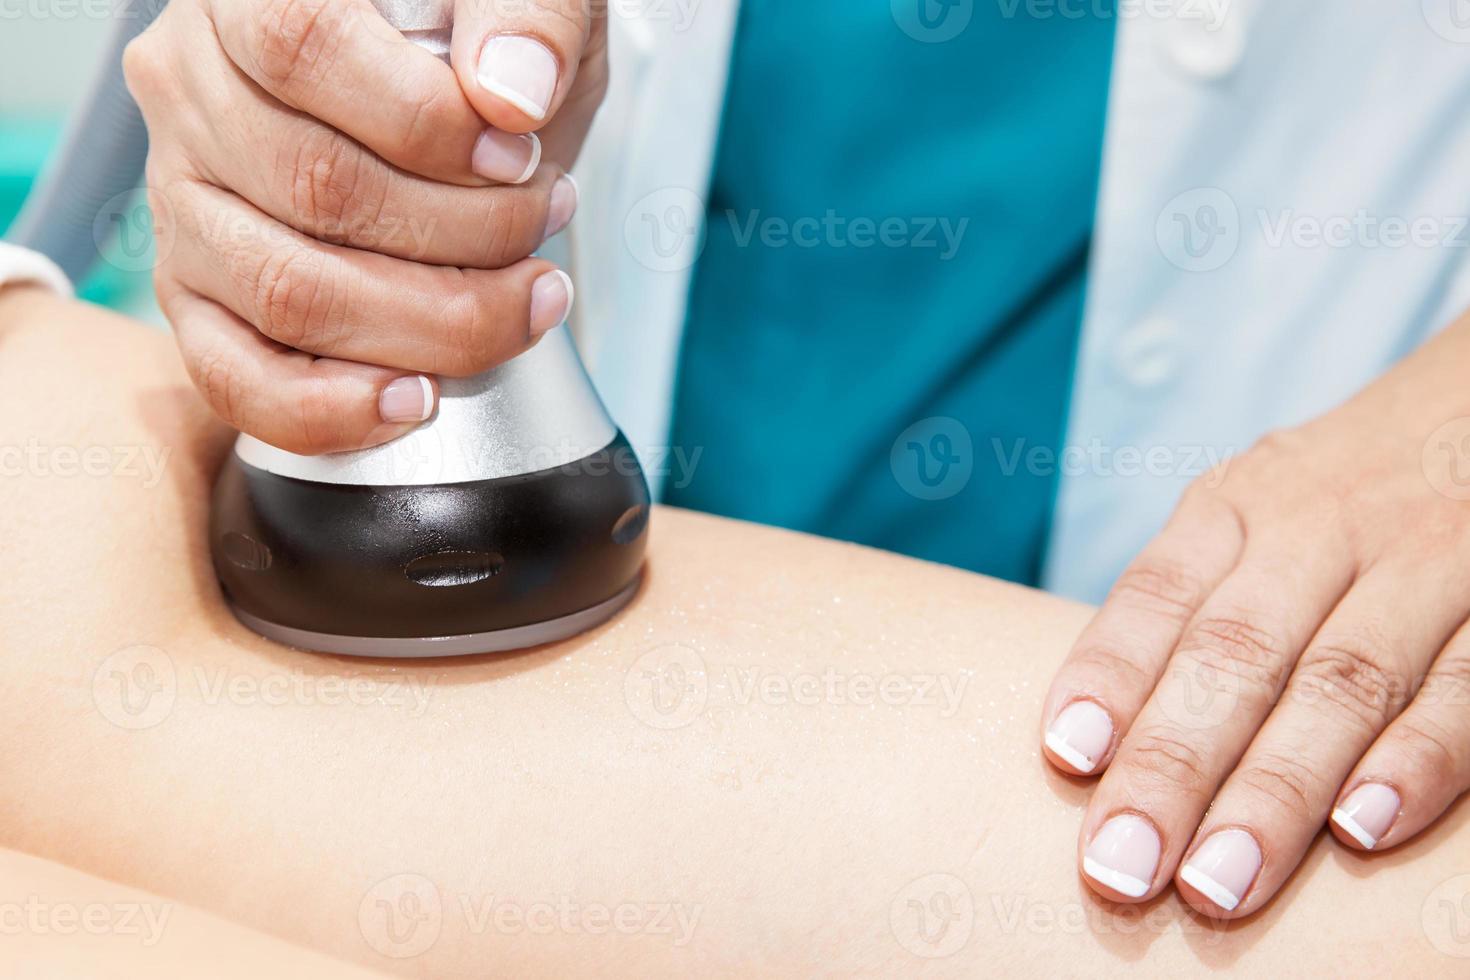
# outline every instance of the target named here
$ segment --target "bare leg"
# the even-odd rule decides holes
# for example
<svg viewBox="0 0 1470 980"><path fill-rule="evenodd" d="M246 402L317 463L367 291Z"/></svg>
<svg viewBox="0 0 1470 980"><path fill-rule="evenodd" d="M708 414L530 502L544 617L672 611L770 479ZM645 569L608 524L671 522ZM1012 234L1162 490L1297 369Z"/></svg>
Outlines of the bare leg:
<svg viewBox="0 0 1470 980"><path fill-rule="evenodd" d="M1085 787L1048 772L1036 754L1037 702L1088 611L1027 590L863 549L676 512L657 513L648 586L625 616L586 638L512 657L406 664L348 662L278 648L241 630L222 607L207 568L203 532L210 465L228 439L198 409L165 342L112 317L40 298L1 302L0 443L172 449L162 478L8 477L0 641L12 664L0 698L0 842L198 905L338 956L418 975L551 974L1073 974L1111 969L1319 973L1345 961L1358 971L1455 971L1470 871L1470 832L1461 806L1424 837L1394 852L1365 859L1321 838L1284 894L1262 914L1217 932L1169 894L1144 909L1112 910L1076 881L1074 845Z"/></svg>

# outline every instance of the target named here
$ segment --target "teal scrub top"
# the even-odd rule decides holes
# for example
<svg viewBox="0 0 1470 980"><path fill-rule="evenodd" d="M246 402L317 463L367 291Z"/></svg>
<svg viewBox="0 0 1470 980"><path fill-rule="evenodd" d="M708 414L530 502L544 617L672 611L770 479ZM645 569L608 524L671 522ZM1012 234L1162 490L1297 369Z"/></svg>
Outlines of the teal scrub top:
<svg viewBox="0 0 1470 980"><path fill-rule="evenodd" d="M1111 4L986 4L939 0L843 3L743 0L708 207L706 243L692 281L676 394L672 441L695 465L671 472L662 489L671 504L857 541L1030 584L1039 578L1058 475L1054 459L1062 441L1082 310L1102 143L1115 14Z"/></svg>

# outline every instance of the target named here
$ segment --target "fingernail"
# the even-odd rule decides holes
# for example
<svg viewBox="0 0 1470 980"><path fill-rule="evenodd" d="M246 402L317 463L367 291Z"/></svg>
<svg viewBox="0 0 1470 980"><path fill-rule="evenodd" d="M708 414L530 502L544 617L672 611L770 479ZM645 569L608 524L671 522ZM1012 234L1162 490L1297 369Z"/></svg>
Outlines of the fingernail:
<svg viewBox="0 0 1470 980"><path fill-rule="evenodd" d="M1056 718L1046 732L1045 743L1048 749L1081 773L1091 773L1104 756L1112 739L1114 727L1110 714L1094 702L1082 700L1068 705Z"/></svg>
<svg viewBox="0 0 1470 980"><path fill-rule="evenodd" d="M535 134L518 135L487 128L478 139L472 153L471 168L474 173L489 180L510 184L520 184L530 179L539 165L542 151L539 139Z"/></svg>
<svg viewBox="0 0 1470 980"><path fill-rule="evenodd" d="M544 118L557 85L558 65L556 57L545 45L533 38L519 35L499 35L489 39L482 50L478 64L476 77L480 85L487 91L514 105L531 118L539 120Z"/></svg>
<svg viewBox="0 0 1470 980"><path fill-rule="evenodd" d="M1332 820L1365 848L1372 850L1387 832L1400 811L1402 805L1399 795L1387 785L1369 782L1359 786L1332 812Z"/></svg>
<svg viewBox="0 0 1470 980"><path fill-rule="evenodd" d="M1159 862L1161 847L1157 833L1147 820L1132 814L1120 814L1107 821L1089 843L1084 856L1083 870L1092 879L1126 896L1136 898L1147 893Z"/></svg>
<svg viewBox="0 0 1470 980"><path fill-rule="evenodd" d="M434 401L432 385L426 377L416 376L396 379L384 388L380 396L379 407L381 418L387 422L421 422L429 418L433 411Z"/></svg>
<svg viewBox="0 0 1470 980"><path fill-rule="evenodd" d="M558 179L551 193L546 231L543 240L548 239L560 232L569 224L577 208L579 200L579 187L569 173Z"/></svg>
<svg viewBox="0 0 1470 980"><path fill-rule="evenodd" d="M534 338L563 323L570 312L574 296L574 288L570 278L563 270L554 270L539 277L533 284L531 295L531 333Z"/></svg>
<svg viewBox="0 0 1470 980"><path fill-rule="evenodd" d="M1213 903L1226 911L1234 910L1257 876L1262 862L1261 853L1253 836L1244 830L1230 829L1215 833L1208 837L1179 872L1181 879L1203 894Z"/></svg>

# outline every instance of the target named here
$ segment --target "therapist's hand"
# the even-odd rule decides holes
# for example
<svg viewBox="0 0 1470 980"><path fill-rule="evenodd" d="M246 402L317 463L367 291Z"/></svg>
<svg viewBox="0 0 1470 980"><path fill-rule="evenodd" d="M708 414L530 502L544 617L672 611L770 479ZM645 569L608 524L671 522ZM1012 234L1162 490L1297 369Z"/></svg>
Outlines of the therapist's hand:
<svg viewBox="0 0 1470 980"><path fill-rule="evenodd" d="M158 238L156 285L192 378L219 414L234 427L295 453L319 453L367 447L392 439L431 415L437 400L436 376L469 376L517 355L566 317L572 302L571 280L532 252L570 221L577 203L576 186L563 172L572 164L606 86L605 22L585 0L534 0L506 7L460 0L449 66L397 34L366 0L175 0L125 54L126 77L149 127L148 184Z"/></svg>
<svg viewBox="0 0 1470 980"><path fill-rule="evenodd" d="M1462 320L1343 407L1302 427L1273 435L1188 490L1170 523L1129 568L1077 643L1049 691L1042 720L1047 758L1064 772L1103 776L1085 815L1077 853L1088 885L1115 901L1142 901L1177 880L1181 894L1203 913L1234 918L1257 911L1280 889L1324 824L1350 849L1381 851L1415 837L1470 785L1470 485L1470 322Z"/></svg>

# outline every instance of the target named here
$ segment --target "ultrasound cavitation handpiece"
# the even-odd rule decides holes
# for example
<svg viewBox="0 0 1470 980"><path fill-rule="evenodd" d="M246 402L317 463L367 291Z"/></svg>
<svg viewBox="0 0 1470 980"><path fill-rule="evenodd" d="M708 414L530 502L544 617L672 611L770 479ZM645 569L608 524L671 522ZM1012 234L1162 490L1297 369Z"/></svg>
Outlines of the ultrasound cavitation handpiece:
<svg viewBox="0 0 1470 980"><path fill-rule="evenodd" d="M476 378L442 380L437 414L414 432L379 448L318 457L298 457L241 434L215 487L210 533L214 565L228 601L241 622L266 637L303 649L373 657L428 657L500 652L563 639L603 622L630 600L640 581L649 512L649 491L636 457L598 399L565 326L551 330L528 352ZM453 0L373 0L386 19L407 36L447 60Z"/></svg>

